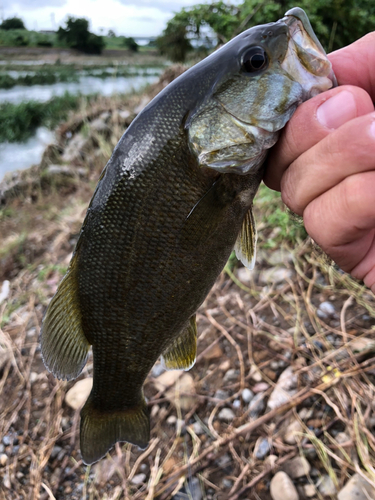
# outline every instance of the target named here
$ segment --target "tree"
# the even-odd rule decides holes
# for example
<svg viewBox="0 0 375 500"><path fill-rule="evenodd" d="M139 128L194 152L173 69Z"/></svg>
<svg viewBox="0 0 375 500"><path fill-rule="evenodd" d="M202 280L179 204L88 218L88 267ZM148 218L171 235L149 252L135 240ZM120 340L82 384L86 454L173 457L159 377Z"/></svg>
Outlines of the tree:
<svg viewBox="0 0 375 500"><path fill-rule="evenodd" d="M137 52L139 47L134 38L130 37L124 37L123 41L123 45L128 49L131 51L136 52Z"/></svg>
<svg viewBox="0 0 375 500"><path fill-rule="evenodd" d="M188 52L191 48L191 39L200 39L204 27L209 28L219 44L227 41L244 30L256 25L275 21L283 17L286 11L295 6L295 0L243 0L243 4L232 5L219 1L208 4L202 4L189 8L184 8L170 20L162 34L157 40L159 50L175 61L184 61ZM351 43L368 32L372 31L375 24L375 2L371 0L314 0L299 0L298 5L305 10L319 39L328 52L334 50Z"/></svg>
<svg viewBox="0 0 375 500"><path fill-rule="evenodd" d="M13 30L20 29L24 30L26 29L22 20L23 19L21 19L17 17L12 17L14 18L10 18L3 20L3 21L0 25L0 29L5 30Z"/></svg>
<svg viewBox="0 0 375 500"><path fill-rule="evenodd" d="M103 38L92 33L88 30L89 26L89 21L84 18L77 18L69 17L66 23L66 28L59 27L57 34L59 40L65 42L70 47L86 53L99 54L101 53L105 45Z"/></svg>

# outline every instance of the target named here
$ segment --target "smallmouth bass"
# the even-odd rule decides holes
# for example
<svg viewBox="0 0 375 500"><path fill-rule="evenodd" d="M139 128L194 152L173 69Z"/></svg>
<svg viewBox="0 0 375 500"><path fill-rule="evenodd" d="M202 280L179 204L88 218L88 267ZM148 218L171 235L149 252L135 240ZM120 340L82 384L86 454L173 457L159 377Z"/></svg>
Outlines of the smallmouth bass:
<svg viewBox="0 0 375 500"><path fill-rule="evenodd" d="M56 377L69 380L77 377L86 363L89 349L92 345L94 364L93 389L81 412L80 442L83 461L88 465L100 459L118 441L126 441L144 448L148 445L150 430L149 415L142 388L147 375L160 355L167 369L190 369L195 362L197 332L195 314L223 268L233 248L244 265L251 268L255 259L256 232L252 212L252 202L263 175L263 165L268 149L277 141L278 133L291 117L300 103L336 84L331 66L303 11L295 7L277 22L251 28L245 31L175 80L150 102L131 124L119 142L102 174L89 206L69 268L47 309L41 331L41 348L45 365Z"/></svg>

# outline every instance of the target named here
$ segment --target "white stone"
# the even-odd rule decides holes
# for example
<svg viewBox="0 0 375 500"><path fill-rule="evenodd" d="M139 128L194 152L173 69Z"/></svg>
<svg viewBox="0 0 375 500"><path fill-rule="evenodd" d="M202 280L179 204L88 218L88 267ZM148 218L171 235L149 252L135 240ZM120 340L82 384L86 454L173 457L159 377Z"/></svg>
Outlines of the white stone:
<svg viewBox="0 0 375 500"><path fill-rule="evenodd" d="M290 400L292 396L296 393L297 381L297 376L293 372L293 368L294 367L290 366L281 373L272 393L271 394L267 404L267 409L272 410L281 406Z"/></svg>
<svg viewBox="0 0 375 500"><path fill-rule="evenodd" d="M91 391L93 383L93 379L90 377L79 381L75 383L75 385L66 393L65 400L68 405L75 410L77 410L81 408L87 399Z"/></svg>
<svg viewBox="0 0 375 500"><path fill-rule="evenodd" d="M242 390L242 398L244 402L244 403L248 403L253 399L254 395L254 394L250 389L246 388Z"/></svg>
<svg viewBox="0 0 375 500"><path fill-rule="evenodd" d="M273 500L299 500L299 496L297 491L292 481L288 475L284 472L280 470L272 479L270 485L270 493Z"/></svg>
<svg viewBox="0 0 375 500"><path fill-rule="evenodd" d="M284 435L284 441L288 444L293 445L300 441L302 436L301 435L301 434L303 430L302 426L299 420L293 420L293 421L289 423L289 424L285 430Z"/></svg>
<svg viewBox="0 0 375 500"><path fill-rule="evenodd" d="M337 499L340 500L367 500L375 498L375 489L361 476L356 472L349 480L338 494Z"/></svg>
<svg viewBox="0 0 375 500"><path fill-rule="evenodd" d="M139 473L132 478L131 483L134 485L139 485L143 483L146 479L146 474L142 473Z"/></svg>
<svg viewBox="0 0 375 500"><path fill-rule="evenodd" d="M233 411L229 408L224 408L219 412L218 416L219 420L228 421L230 421L234 419L235 417L235 415Z"/></svg>
<svg viewBox="0 0 375 500"><path fill-rule="evenodd" d="M330 476L328 475L323 475L320 479L318 483L318 489L320 493L324 496L332 496L336 494L336 488Z"/></svg>
<svg viewBox="0 0 375 500"><path fill-rule="evenodd" d="M286 268L280 267L272 267L274 268L267 269L261 272L259 278L261 283L272 283L276 284L281 283L287 279L291 279L293 274L291 270Z"/></svg>
<svg viewBox="0 0 375 500"><path fill-rule="evenodd" d="M298 456L287 462L284 466L284 470L291 478L295 479L306 476L310 473L311 467L309 463L305 457Z"/></svg>
<svg viewBox="0 0 375 500"><path fill-rule="evenodd" d="M307 484L303 486L305 496L308 498L314 497L316 493L316 489L314 485L312 484Z"/></svg>

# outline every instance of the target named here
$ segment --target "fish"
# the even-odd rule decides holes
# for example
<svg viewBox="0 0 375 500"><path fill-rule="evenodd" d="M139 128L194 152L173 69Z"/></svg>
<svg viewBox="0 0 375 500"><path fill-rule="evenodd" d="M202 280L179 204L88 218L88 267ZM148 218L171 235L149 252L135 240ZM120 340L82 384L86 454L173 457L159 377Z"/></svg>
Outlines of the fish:
<svg viewBox="0 0 375 500"><path fill-rule="evenodd" d="M45 313L40 336L42 357L47 368L56 377L66 380L77 378L86 363L91 346L93 355L93 388L81 411L80 430L80 446L83 463L91 464L99 460L118 442L128 442L144 449L150 440L150 417L143 387L146 377L160 356L166 369L189 370L195 363L197 348L196 311L203 302L234 249L238 259L250 269L255 263L256 231L252 208L253 200L262 178L267 151L277 142L279 133L302 102L336 84L331 65L303 10L293 7L279 21L249 28L178 77L164 89L142 110L124 133L102 173L88 208L69 267Z"/></svg>

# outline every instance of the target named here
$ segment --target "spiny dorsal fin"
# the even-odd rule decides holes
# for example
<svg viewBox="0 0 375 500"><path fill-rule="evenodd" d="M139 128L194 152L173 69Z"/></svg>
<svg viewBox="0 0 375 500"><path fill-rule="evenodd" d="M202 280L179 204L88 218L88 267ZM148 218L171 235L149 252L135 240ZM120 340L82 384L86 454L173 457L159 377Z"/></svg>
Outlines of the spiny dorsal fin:
<svg viewBox="0 0 375 500"><path fill-rule="evenodd" d="M197 344L197 333L196 318L195 315L191 317L188 325L168 349L162 356L162 363L167 370L188 370L194 366L196 358Z"/></svg>
<svg viewBox="0 0 375 500"><path fill-rule="evenodd" d="M91 394L81 411L80 440L81 454L85 464L89 465L97 461L105 455L112 447L117 442L128 442L136 445L143 449L147 447L150 437L150 424L148 407L142 393L139 405L115 411L111 411L95 408Z"/></svg>
<svg viewBox="0 0 375 500"><path fill-rule="evenodd" d="M251 270L254 268L256 257L256 248L257 234L252 209L251 209L246 213L239 236L238 237L234 248L236 255L237 259L241 261L244 266Z"/></svg>
<svg viewBox="0 0 375 500"><path fill-rule="evenodd" d="M69 380L77 377L80 373L86 363L90 345L86 338L82 329L80 306L78 296L78 286L76 275L77 254L76 252L72 259L67 272L60 284L56 293L50 302L43 320L40 337L42 356L46 366L57 378Z"/></svg>

